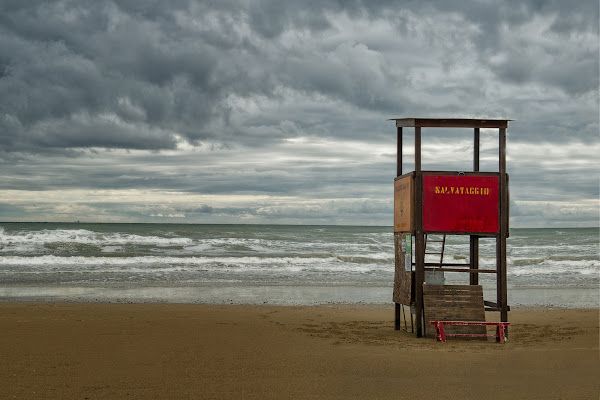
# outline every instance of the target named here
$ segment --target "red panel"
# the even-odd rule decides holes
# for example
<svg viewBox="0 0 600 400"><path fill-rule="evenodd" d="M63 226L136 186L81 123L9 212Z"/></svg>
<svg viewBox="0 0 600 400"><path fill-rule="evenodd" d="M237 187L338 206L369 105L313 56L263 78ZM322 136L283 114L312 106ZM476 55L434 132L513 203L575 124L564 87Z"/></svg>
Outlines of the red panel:
<svg viewBox="0 0 600 400"><path fill-rule="evenodd" d="M457 232L484 233L497 233L499 229L499 178L494 176L442 175L423 175L423 182L423 227L424 231Z"/></svg>

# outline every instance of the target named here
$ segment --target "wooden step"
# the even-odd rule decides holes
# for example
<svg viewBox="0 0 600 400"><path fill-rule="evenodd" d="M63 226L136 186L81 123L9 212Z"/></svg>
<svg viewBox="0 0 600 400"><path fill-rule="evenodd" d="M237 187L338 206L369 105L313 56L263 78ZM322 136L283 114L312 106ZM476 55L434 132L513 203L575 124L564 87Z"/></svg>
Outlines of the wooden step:
<svg viewBox="0 0 600 400"><path fill-rule="evenodd" d="M485 312L483 296L483 290L481 285L433 285L423 284L423 299L425 322L426 326L431 328L426 330L426 337L435 337L435 330L429 326L429 321L485 321ZM452 334L485 334L485 326L476 325L474 326L454 326L448 327L448 331Z"/></svg>

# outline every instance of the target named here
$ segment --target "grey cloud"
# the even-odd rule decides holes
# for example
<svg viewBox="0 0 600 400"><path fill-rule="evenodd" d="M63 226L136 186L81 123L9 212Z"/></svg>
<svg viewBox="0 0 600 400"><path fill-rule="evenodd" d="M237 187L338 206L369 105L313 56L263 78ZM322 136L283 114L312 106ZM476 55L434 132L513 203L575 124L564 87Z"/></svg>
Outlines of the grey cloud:
<svg viewBox="0 0 600 400"><path fill-rule="evenodd" d="M331 27L329 21L320 13L315 10L321 11L323 5L327 6L326 2L320 5L314 1L303 3L293 2L289 3L273 0L268 1L258 2L249 8L249 16L251 25L257 33L266 38L273 38L280 35L285 30L291 28L308 28L311 30L320 30Z"/></svg>
<svg viewBox="0 0 600 400"><path fill-rule="evenodd" d="M403 51L403 43L420 40L414 26L419 16L440 13L464 13L464 19L486 28L471 38L492 37L486 29L503 21L513 25L527 22L536 10L535 3L520 3L512 7L491 2L483 5L477 2L448 9L446 2L424 6L417 2L317 2L310 4L289 2L257 1L244 4L221 2L216 6L200 2L149 3L74 2L56 2L38 4L8 3L1 19L4 36L0 51L5 76L0 82L6 99L1 106L23 126L19 146L10 141L16 148L41 151L45 144L38 145L32 127L49 119L64 118L67 122L74 114L85 112L92 114L113 113L132 125L132 131L119 133L121 140L72 140L58 140L57 146L122 148L172 148L174 132L196 143L204 139L247 141L255 137L231 120L236 111L225 100L232 94L246 99L277 98L277 90L282 87L341 101L344 109L332 110L331 120L336 120L351 107L391 115L423 107L409 95L412 84L409 75L420 66L406 62L396 65L378 50L369 48L369 42L340 42L332 46L320 42L319 32L336 33L331 24L331 15L348 15L350 19L376 17L391 20L399 19L396 50ZM485 48L483 61L496 52L506 54L507 61L489 66L501 79L518 84L531 79L562 87L571 93L587 92L597 81L597 57L583 53L568 70L553 64L531 71L532 60L518 42L505 49L497 45ZM475 78L472 82L458 82L449 89L431 87L431 95L456 96L456 102L436 106L438 111L457 113L463 108L460 100L482 95L481 86L484 80ZM307 41L288 48L279 42L283 32L306 32ZM147 123L164 130L165 140L151 140L140 146L140 138L146 135ZM559 2L543 7L544 14L563 12ZM396 12L409 9L416 16L414 21ZM457 44L451 36L448 40L448 55ZM337 136L338 129L328 129L325 134ZM449 57L451 64L460 64L461 60ZM122 101L129 102L131 109L123 109Z"/></svg>
<svg viewBox="0 0 600 400"><path fill-rule="evenodd" d="M508 147L575 142L584 147L598 147L598 3L590 0L573 3L561 1L326 1L292 2L270 0L228 1L56 1L44 2L1 1L0 6L0 163L3 189L52 191L57 187L93 189L151 189L222 195L257 194L271 196L295 196L304 200L370 198L379 204L373 208L342 205L286 209L265 204L257 208L207 204L187 211L198 218L223 214L230 221L241 215L288 222L302 218L336 222L339 215L387 221L389 186L394 174L395 128L386 118L407 116L512 118ZM557 171L533 160L510 160L511 192L514 200L598 198L597 182L590 172L597 164L582 164L581 168ZM358 139L386 150L379 160L360 161L360 155L348 152L343 145ZM469 169L471 161L460 156L464 148L452 160L426 159L430 169ZM328 139L326 147L296 145L281 147L290 138ZM426 141L446 140L450 147L454 140L444 132L424 130ZM484 150L483 168L495 170L494 150ZM133 218L144 218L145 212L126 204ZM192 144L199 150L197 155L182 152L181 148ZM121 150L135 152L129 158ZM412 168L407 156L405 170Z"/></svg>
<svg viewBox="0 0 600 400"><path fill-rule="evenodd" d="M203 213L212 213L215 211L214 207L206 205L203 205L203 206L192 211L192 212Z"/></svg>

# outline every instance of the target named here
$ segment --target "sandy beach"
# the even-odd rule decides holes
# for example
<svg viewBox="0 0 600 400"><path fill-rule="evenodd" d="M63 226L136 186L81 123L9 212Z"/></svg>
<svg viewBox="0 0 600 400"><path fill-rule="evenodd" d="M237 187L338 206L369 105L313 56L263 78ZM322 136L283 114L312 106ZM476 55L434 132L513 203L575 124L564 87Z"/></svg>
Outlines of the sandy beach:
<svg viewBox="0 0 600 400"><path fill-rule="evenodd" d="M104 399L128 398L261 399L389 399L430 397L450 399L477 398L500 399L596 399L600 394L599 309L570 310L562 309L520 309L510 313L509 341L505 344L455 339L443 344L430 339L418 339L405 331L393 331L393 306L276 307L270 306L230 306L154 304L0 303L0 385L2 398L48 399L53 398Z"/></svg>

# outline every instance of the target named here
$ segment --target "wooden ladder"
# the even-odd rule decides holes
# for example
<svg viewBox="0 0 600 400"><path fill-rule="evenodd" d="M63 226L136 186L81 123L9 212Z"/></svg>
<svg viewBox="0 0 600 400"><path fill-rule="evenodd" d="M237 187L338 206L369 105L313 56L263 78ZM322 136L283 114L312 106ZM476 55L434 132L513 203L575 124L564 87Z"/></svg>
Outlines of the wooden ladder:
<svg viewBox="0 0 600 400"><path fill-rule="evenodd" d="M426 233L425 235L424 254L427 255L427 254L434 255L439 255L440 257L439 266L441 267L443 263L443 257L445 248L446 234L443 234L441 240L437 239L430 239ZM441 245L439 249L439 251L427 251L427 244L430 243L441 243Z"/></svg>

